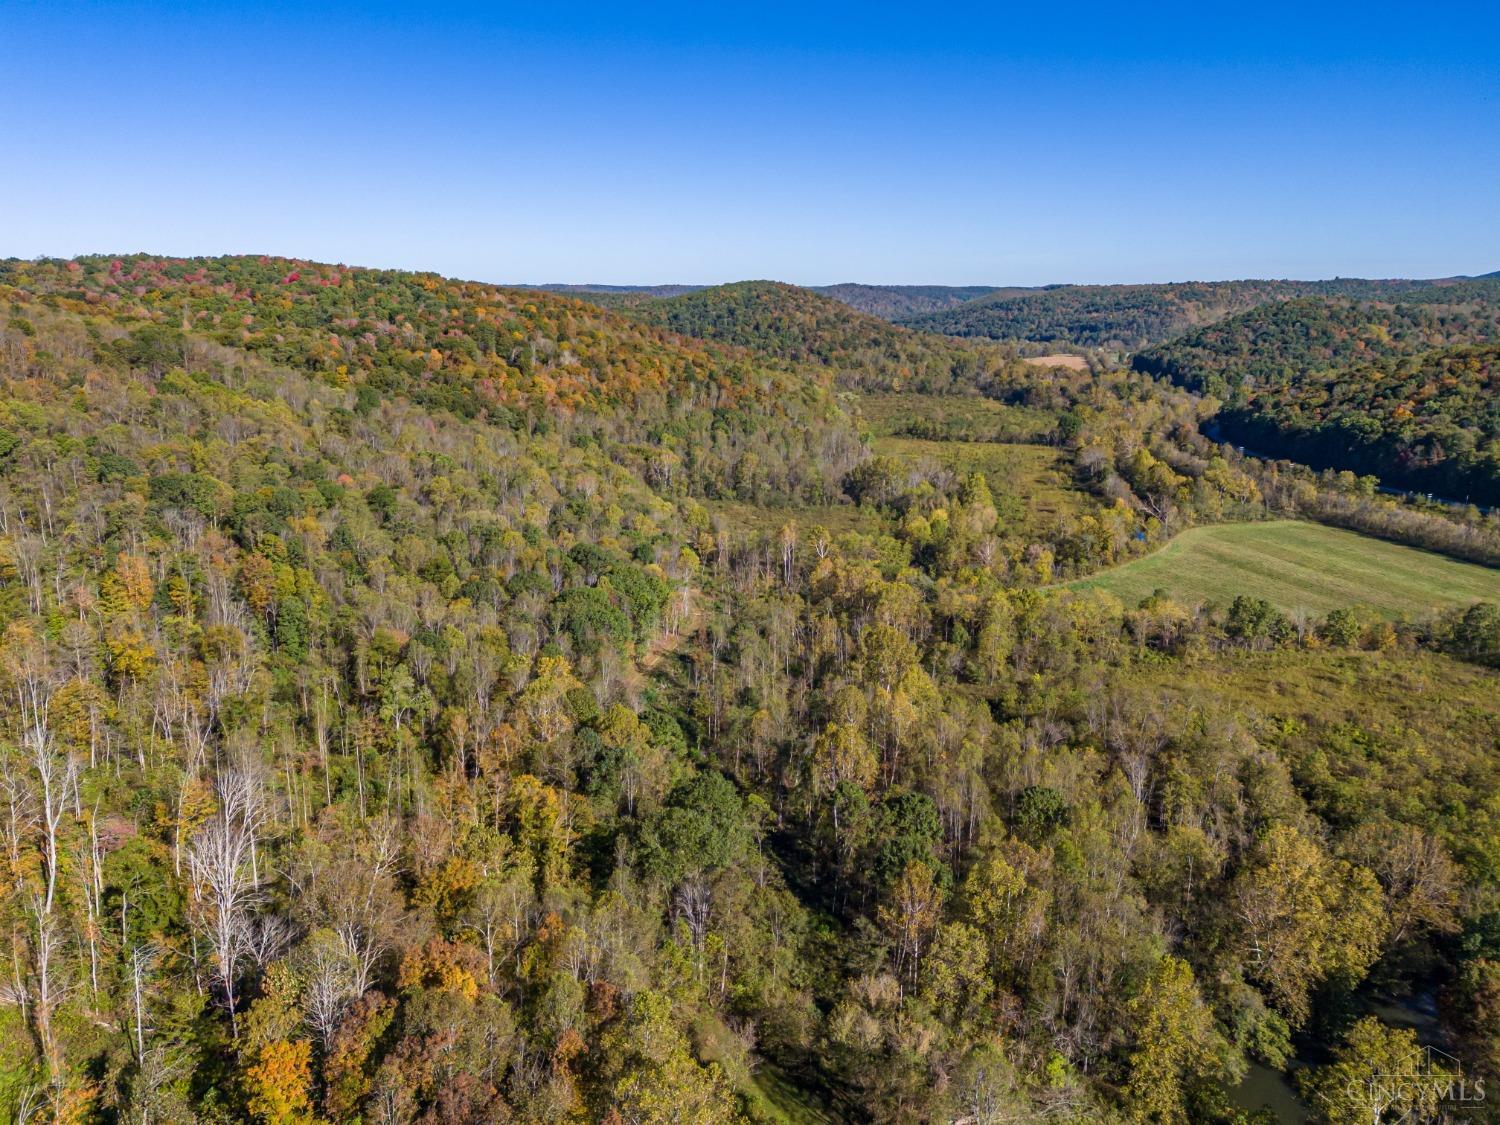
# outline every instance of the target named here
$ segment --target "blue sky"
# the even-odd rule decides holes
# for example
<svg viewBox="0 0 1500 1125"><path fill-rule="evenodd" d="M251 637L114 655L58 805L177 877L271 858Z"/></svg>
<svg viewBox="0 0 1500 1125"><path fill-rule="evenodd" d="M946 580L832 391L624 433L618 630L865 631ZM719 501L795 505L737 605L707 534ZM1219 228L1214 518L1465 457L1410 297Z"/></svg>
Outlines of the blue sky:
<svg viewBox="0 0 1500 1125"><path fill-rule="evenodd" d="M1025 284L1277 276L1432 276L1500 270L1500 4L1479 4L1024 4L546 4L71 4L0 0L0 257L142 250L168 254L267 252L500 281L701 282L768 276L811 285L838 281Z"/></svg>

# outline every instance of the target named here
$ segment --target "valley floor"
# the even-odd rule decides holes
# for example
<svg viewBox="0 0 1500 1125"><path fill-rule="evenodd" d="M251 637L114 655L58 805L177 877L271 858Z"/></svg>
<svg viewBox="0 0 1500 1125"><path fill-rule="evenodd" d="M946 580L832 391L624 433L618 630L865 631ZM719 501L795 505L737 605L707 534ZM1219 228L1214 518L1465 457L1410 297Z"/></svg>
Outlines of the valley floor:
<svg viewBox="0 0 1500 1125"><path fill-rule="evenodd" d="M1284 611L1302 610L1320 614L1341 606L1366 605L1388 616L1411 615L1485 599L1500 599L1500 571L1323 525L1283 520L1198 527L1186 530L1154 554L1070 584L1075 589L1106 589L1132 606L1161 588L1182 602L1228 601L1239 594L1263 598Z"/></svg>

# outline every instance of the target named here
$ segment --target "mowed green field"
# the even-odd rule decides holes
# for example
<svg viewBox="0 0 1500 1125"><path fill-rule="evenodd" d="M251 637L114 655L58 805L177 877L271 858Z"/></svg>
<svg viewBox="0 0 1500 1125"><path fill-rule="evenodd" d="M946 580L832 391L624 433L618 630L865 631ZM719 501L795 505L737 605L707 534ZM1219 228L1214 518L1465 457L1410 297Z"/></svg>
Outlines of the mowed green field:
<svg viewBox="0 0 1500 1125"><path fill-rule="evenodd" d="M1153 555L1070 584L1073 589L1105 589L1133 606L1162 588L1180 602L1229 601L1240 594L1263 598L1285 611L1305 610L1320 614L1340 606L1365 605L1389 616L1414 615L1437 608L1483 600L1500 601L1500 571L1337 529L1296 520L1197 527L1183 532Z"/></svg>

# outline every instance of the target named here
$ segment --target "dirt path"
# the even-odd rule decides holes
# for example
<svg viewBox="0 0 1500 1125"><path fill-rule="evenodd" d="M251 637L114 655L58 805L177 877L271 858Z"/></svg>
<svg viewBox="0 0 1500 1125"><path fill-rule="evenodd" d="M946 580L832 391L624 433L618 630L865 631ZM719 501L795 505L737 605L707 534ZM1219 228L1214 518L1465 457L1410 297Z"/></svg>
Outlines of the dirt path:
<svg viewBox="0 0 1500 1125"><path fill-rule="evenodd" d="M696 633L703 619L702 594L700 590L693 599L688 615L674 633L662 633L652 640L638 664L641 671L649 674L654 671L664 658L678 650L687 639Z"/></svg>

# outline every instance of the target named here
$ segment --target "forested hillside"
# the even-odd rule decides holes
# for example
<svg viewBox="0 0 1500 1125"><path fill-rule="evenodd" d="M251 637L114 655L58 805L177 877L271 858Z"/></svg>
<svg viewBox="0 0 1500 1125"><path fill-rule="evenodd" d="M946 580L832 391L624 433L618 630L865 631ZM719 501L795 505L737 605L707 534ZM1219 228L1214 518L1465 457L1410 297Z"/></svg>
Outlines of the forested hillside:
<svg viewBox="0 0 1500 1125"><path fill-rule="evenodd" d="M1365 299L1389 299L1444 289L1464 282L1384 281L1337 279L1326 281L1290 281L1260 280L1100 286L1060 286L1031 291L1000 291L941 312L903 318L900 323L931 332L1097 348L1126 352L1139 351L1252 308L1304 296L1326 295Z"/></svg>
<svg viewBox="0 0 1500 1125"><path fill-rule="evenodd" d="M1500 380L1494 370L1500 336L1500 283L1477 281L1425 293L1425 300L1393 304L1310 298L1267 306L1198 331L1135 357L1135 366L1223 399L1226 407L1217 420L1225 437L1276 456L1379 476L1385 483L1488 504L1500 503Z"/></svg>
<svg viewBox="0 0 1500 1125"><path fill-rule="evenodd" d="M834 299L857 311L889 320L952 307L981 296L995 292L995 287L983 286L960 287L940 286L883 286L846 283L840 285L801 287ZM667 285L645 286L551 284L531 287L572 295L609 308L627 307L648 299L673 297L712 287L700 285Z"/></svg>
<svg viewBox="0 0 1500 1125"><path fill-rule="evenodd" d="M676 284L646 285L623 285L580 283L549 283L516 286L516 288L534 289L574 296L603 294L634 295L645 297L657 297L674 296L705 287L700 285Z"/></svg>
<svg viewBox="0 0 1500 1125"><path fill-rule="evenodd" d="M672 284L660 285L602 285L557 283L516 287L566 295L599 307L613 310L627 308L642 301L694 292L704 286Z"/></svg>
<svg viewBox="0 0 1500 1125"><path fill-rule="evenodd" d="M204 344L231 348L224 363L246 356L308 373L352 395L353 408L365 413L395 394L419 405L530 432L559 430L568 442L611 441L701 493L738 492L824 498L837 494L842 454L821 448L821 439L839 440L840 415L823 380L764 363L742 351L666 338L633 322L607 318L592 306L577 301L418 274L352 269L265 258L170 260L130 258L0 264L0 282L24 296L38 291L41 307L108 319L111 328L77 329L156 373L188 362ZM778 443L813 443L800 454ZM12 331L26 332L24 309ZM794 419L796 425L776 426L776 418Z"/></svg>
<svg viewBox="0 0 1500 1125"><path fill-rule="evenodd" d="M896 326L815 291L778 282L753 281L713 287L670 298L632 303L628 314L680 334L739 345L768 356L832 368L842 385L862 389L970 390L991 385L998 373L1015 359L1012 353L995 346L976 346Z"/></svg>
<svg viewBox="0 0 1500 1125"><path fill-rule="evenodd" d="M850 283L811 287L814 291L833 298L859 311L890 320L949 308L998 291L995 286L921 286L901 285L887 286Z"/></svg>
<svg viewBox="0 0 1500 1125"><path fill-rule="evenodd" d="M1008 353L911 334L790 287L739 286L646 306L671 332L564 296L278 258L132 258L0 263L0 872L7 961L0 998L0 1108L14 1120L215 1122L1249 1121L1235 1088L1252 1059L1280 1071L1300 1058L1306 1099L1331 1121L1363 1120L1358 1067L1415 1050L1415 1038L1377 1018L1377 996L1431 994L1464 1067L1494 1077L1500 1051L1500 608L1481 602L1295 613L1254 595L1177 601L1159 591L1134 605L1065 582L1144 554L1190 525L1309 515L1482 560L1500 559L1500 520L1426 512L1373 496L1367 482L1261 466L1202 438L1204 399L1142 373L961 366L955 357ZM959 395L885 394L870 402L873 449L854 438L855 387L924 384Z"/></svg>

